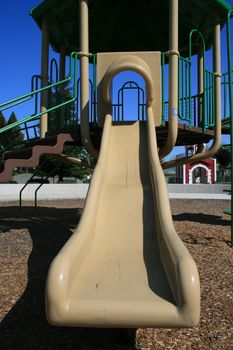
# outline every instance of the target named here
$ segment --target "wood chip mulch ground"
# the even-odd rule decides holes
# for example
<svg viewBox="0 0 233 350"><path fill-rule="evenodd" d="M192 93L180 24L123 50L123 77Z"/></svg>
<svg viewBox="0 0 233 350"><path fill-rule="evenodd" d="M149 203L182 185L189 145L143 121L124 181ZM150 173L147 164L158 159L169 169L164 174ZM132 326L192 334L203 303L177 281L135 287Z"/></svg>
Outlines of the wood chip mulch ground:
<svg viewBox="0 0 233 350"><path fill-rule="evenodd" d="M128 331L124 330L69 328L53 327L47 324L45 317L44 304L44 290L47 272L51 261L71 235L79 220L82 212L83 201L61 201L40 202L37 211L33 208L32 203L24 203L23 209L19 212L18 203L1 203L0 218L0 350L32 350L36 349L57 350L124 350L128 349L153 350L198 350L212 349L217 350L233 350L233 250L230 246L230 216L223 214L223 210L230 208L230 201L182 200L172 200L171 204L175 228L197 263L200 275L202 300L201 301L201 317L199 325L191 329L140 329Z"/></svg>

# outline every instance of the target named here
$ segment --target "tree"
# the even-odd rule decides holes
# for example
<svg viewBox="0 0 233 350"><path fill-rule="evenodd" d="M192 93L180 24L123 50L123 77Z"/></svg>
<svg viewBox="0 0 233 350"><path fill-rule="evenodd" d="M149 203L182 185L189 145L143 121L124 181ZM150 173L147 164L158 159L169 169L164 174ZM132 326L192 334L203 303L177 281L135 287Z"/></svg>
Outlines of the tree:
<svg viewBox="0 0 233 350"><path fill-rule="evenodd" d="M3 128L6 124L6 120L2 112L0 110L0 128Z"/></svg>
<svg viewBox="0 0 233 350"><path fill-rule="evenodd" d="M0 110L0 128L2 128L6 125L6 121L4 116ZM4 150L5 149L4 144L4 134L1 134L0 143L0 151Z"/></svg>
<svg viewBox="0 0 233 350"><path fill-rule="evenodd" d="M92 175L93 169L87 167L76 165L71 163L63 162L57 159L47 155L43 155L40 159L40 164L39 166L40 174L45 176L51 174L52 172L52 176L58 176L58 182L62 182L64 177L75 177L81 180L83 180ZM73 146L65 145L64 152L65 154L73 157L78 158L90 164L94 162L94 160L82 146L73 150Z"/></svg>
<svg viewBox="0 0 233 350"><path fill-rule="evenodd" d="M16 126L8 131L8 134L10 139L12 143L13 144L22 142L24 138L24 134L21 131L20 126ZM12 112L9 119L7 123L7 125L10 125L16 122L17 122L17 118L14 112Z"/></svg>
<svg viewBox="0 0 233 350"><path fill-rule="evenodd" d="M64 107L56 109L50 112L49 115L48 123L49 131L54 131L64 126L62 125L61 124L61 117L62 111L64 114L65 121L65 125L72 125L76 119L76 104L73 102L65 105ZM48 108L51 108L56 106L64 102L66 102L72 99L73 93L72 88L70 88L69 83L65 83L63 87L52 89L51 90L49 94L49 97Z"/></svg>
<svg viewBox="0 0 233 350"><path fill-rule="evenodd" d="M219 166L217 173L218 181L221 182L229 182L230 180L230 175L231 171L230 167L231 163L231 154L230 147L227 145L222 145L218 151L215 155L215 157Z"/></svg>
<svg viewBox="0 0 233 350"><path fill-rule="evenodd" d="M218 162L220 167L224 169L225 168L226 168L230 165L231 161L231 153L229 147L226 145L222 145L218 151L215 155L215 157L217 161Z"/></svg>
<svg viewBox="0 0 233 350"><path fill-rule="evenodd" d="M10 149L15 146L17 147L23 140L24 138L24 134L21 132L20 127L21 126L18 126L6 131L1 134L1 141L0 145L5 149ZM17 120L17 118L14 112L12 112L8 121L6 123L6 120L2 112L0 112L0 128L4 127L5 126L10 125L16 122Z"/></svg>

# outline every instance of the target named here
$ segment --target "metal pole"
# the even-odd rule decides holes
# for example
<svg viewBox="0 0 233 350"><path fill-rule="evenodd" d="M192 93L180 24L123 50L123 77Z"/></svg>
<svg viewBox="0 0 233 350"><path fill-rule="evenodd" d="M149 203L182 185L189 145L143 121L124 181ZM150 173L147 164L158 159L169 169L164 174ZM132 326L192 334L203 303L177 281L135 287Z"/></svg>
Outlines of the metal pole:
<svg viewBox="0 0 233 350"><path fill-rule="evenodd" d="M48 14L43 15L42 24L42 39L41 60L41 88L43 88L48 85L48 71L49 49L49 36L48 23L49 17L48 19ZM45 113L41 116L40 129L40 138L44 138L48 128L48 115L49 114ZM44 91L42 92L41 93L41 112L42 112L46 111L48 102L48 91Z"/></svg>
<svg viewBox="0 0 233 350"><path fill-rule="evenodd" d="M160 158L163 158L169 154L172 150L175 145L177 137L178 129L178 67L179 60L178 41L178 14L179 0L170 0L169 3L169 58L169 117L168 122L169 120L168 134L167 139L165 144L160 151Z"/></svg>
<svg viewBox="0 0 233 350"><path fill-rule="evenodd" d="M98 153L93 146L91 140L89 130L89 54L89 28L88 23L89 25L88 10L88 0L80 0L80 94L81 116L81 132L82 142L84 146L91 155L96 158L98 157Z"/></svg>
<svg viewBox="0 0 233 350"><path fill-rule="evenodd" d="M231 214L233 211L233 192L232 194L233 188L233 138L233 92L232 83L233 85L232 76L232 65L231 46L231 42L230 23L231 15L233 11L231 9L228 13L227 24L227 49L228 63L229 83L229 100L230 104L229 108L230 114L230 128L231 134L230 132L231 146ZM231 247L233 247L233 220L231 220Z"/></svg>
<svg viewBox="0 0 233 350"><path fill-rule="evenodd" d="M221 76L222 78L221 71L221 57L220 53L221 51L220 32L221 28L220 24L217 24L214 28L213 52L213 63L214 79L215 109L215 131L216 135L219 128L221 131ZM219 147L221 143L221 135L219 135Z"/></svg>

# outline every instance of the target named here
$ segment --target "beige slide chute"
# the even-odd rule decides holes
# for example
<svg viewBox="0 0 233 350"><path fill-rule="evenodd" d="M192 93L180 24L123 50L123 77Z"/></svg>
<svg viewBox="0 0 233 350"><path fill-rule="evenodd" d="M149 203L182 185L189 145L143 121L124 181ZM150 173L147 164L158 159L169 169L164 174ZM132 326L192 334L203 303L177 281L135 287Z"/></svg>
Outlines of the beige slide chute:
<svg viewBox="0 0 233 350"><path fill-rule="evenodd" d="M149 111L147 124L138 122L126 125L113 125L110 114L106 116L100 156L93 176L81 221L76 231L52 263L49 273L46 292L47 306L47 317L49 322L56 325L106 327L174 327L193 326L198 322L200 309L200 290L198 274L195 263L174 230L164 175L160 163L156 146L153 117Z"/></svg>
<svg viewBox="0 0 233 350"><path fill-rule="evenodd" d="M113 63L109 54L105 56L103 62L109 61L109 67L101 77L100 84L106 110L101 148L97 164L92 178L83 213L78 228L57 256L50 267L46 290L46 299L47 319L51 324L65 326L110 327L189 327L198 323L200 311L200 289L198 272L195 263L174 229L165 180L158 153L155 129L156 122L160 116L159 111L160 99L158 94L156 99L158 106L153 110L153 92L159 94L160 89L158 77L159 70L154 84L149 65L143 62L142 53L136 58L131 54L124 58L115 54ZM113 123L111 113L110 83L116 72L132 68L141 73L146 81L147 93L147 122ZM148 62L157 65L158 53L150 53Z"/></svg>

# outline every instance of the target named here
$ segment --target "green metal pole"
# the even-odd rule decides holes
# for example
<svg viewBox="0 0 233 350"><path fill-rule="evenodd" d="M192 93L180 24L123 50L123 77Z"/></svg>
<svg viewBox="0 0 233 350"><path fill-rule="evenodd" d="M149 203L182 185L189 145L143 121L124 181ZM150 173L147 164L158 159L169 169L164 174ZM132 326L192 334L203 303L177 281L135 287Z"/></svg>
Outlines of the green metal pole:
<svg viewBox="0 0 233 350"><path fill-rule="evenodd" d="M189 83L189 124L191 127L191 105L192 101L191 97L192 93L191 94L192 78L191 70L192 60L191 62L192 56L192 42L193 34L196 33L199 37L201 41L202 45L202 60L203 68L202 66L203 74L203 101L202 99L203 107L203 128L205 127L206 121L206 116L205 111L207 92L206 94L206 90L205 71L206 73L205 66L205 50L206 52L205 44L205 40L202 33L198 30L196 29L192 29L189 35Z"/></svg>
<svg viewBox="0 0 233 350"><path fill-rule="evenodd" d="M229 105L230 115L230 127L231 135L230 133L231 145L231 213L233 210L233 194L232 192L233 188L232 183L233 185L233 104L232 77L232 63L231 48L231 44L230 23L231 15L233 11L233 10L229 10L228 14L227 23L227 49L228 63L229 83L229 99L230 107ZM231 220L231 247L233 247L233 220Z"/></svg>

